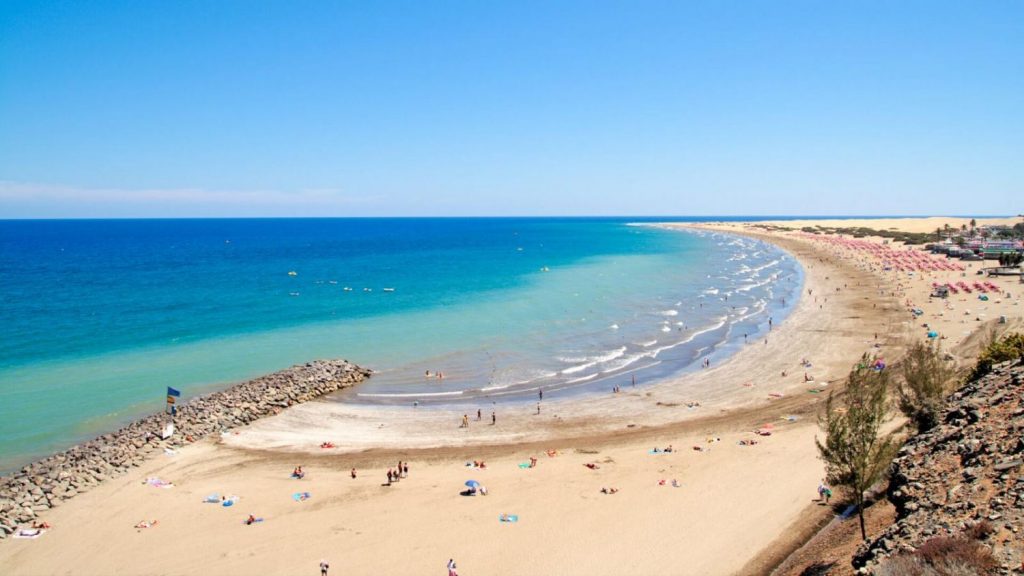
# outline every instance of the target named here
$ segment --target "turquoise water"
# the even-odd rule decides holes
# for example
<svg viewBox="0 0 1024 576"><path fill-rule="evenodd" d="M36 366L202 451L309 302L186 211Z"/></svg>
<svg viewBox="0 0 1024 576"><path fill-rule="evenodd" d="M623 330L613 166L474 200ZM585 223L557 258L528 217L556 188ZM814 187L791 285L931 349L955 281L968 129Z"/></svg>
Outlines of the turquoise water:
<svg viewBox="0 0 1024 576"><path fill-rule="evenodd" d="M94 435L162 406L166 385L179 388L188 396L316 358L345 358L378 371L374 378L338 399L346 401L430 406L488 399L512 402L535 398L538 387L549 397L588 393L638 379L642 385L685 369L705 354L721 354L744 337L765 331L769 316L780 322L799 291L802 275L795 261L769 244L728 236L665 230L620 219L259 219L233 220L0 221L0 317L5 333L0 345L0 471ZM424 377L427 371L444 373L444 379Z"/></svg>

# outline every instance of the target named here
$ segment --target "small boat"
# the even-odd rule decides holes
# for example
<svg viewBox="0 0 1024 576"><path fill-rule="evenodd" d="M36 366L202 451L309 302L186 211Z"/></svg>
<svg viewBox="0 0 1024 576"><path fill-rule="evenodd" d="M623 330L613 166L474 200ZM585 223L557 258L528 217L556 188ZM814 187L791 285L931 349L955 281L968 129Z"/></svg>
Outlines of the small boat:
<svg viewBox="0 0 1024 576"><path fill-rule="evenodd" d="M353 288L346 286L342 289L345 291L347 291L349 292L353 290Z"/></svg>
<svg viewBox="0 0 1024 576"><path fill-rule="evenodd" d="M296 297L300 295L300 292L290 292L289 295L293 297Z"/></svg>
<svg viewBox="0 0 1024 576"><path fill-rule="evenodd" d="M382 290L385 292L394 292L395 290L395 288L383 288Z"/></svg>
<svg viewBox="0 0 1024 576"><path fill-rule="evenodd" d="M290 276L297 276L297 272L295 271L289 271L288 274Z"/></svg>
<svg viewBox="0 0 1024 576"><path fill-rule="evenodd" d="M548 272L550 271L549 267L545 266L539 269L541 270L539 271L544 272Z"/></svg>
<svg viewBox="0 0 1024 576"><path fill-rule="evenodd" d="M363 291L366 292L371 292L372 290L372 288L363 288Z"/></svg>

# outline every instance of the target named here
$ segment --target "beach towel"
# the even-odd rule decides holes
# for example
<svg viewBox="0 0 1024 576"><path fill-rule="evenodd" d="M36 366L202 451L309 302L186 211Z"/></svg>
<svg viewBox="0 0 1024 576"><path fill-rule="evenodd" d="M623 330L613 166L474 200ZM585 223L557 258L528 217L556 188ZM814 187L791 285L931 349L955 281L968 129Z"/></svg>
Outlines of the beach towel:
<svg viewBox="0 0 1024 576"><path fill-rule="evenodd" d="M530 463L528 462L524 462L526 463L519 463L518 466L521 469L526 469L530 467Z"/></svg>
<svg viewBox="0 0 1024 576"><path fill-rule="evenodd" d="M293 500L297 502L304 501L311 498L311 493L307 492L297 492L292 495Z"/></svg>
<svg viewBox="0 0 1024 576"><path fill-rule="evenodd" d="M155 487L162 488L171 488L174 486L173 483L165 481L161 479L154 477L150 477L145 480L145 484Z"/></svg>
<svg viewBox="0 0 1024 576"><path fill-rule="evenodd" d="M237 497L231 497L226 499L222 502L222 506L225 507L231 507L236 501Z"/></svg>
<svg viewBox="0 0 1024 576"><path fill-rule="evenodd" d="M205 503L217 503L221 502L219 494L214 493L205 497L203 501Z"/></svg>
<svg viewBox="0 0 1024 576"><path fill-rule="evenodd" d="M514 523L518 521L518 515L506 515L503 519L500 515L498 519L502 522L509 523Z"/></svg>
<svg viewBox="0 0 1024 576"><path fill-rule="evenodd" d="M22 529L15 532L12 537L16 539L33 539L37 538L47 531L43 529Z"/></svg>
<svg viewBox="0 0 1024 576"><path fill-rule="evenodd" d="M659 450L651 449L647 452L650 454L658 454L658 455L670 453L672 452L667 452L663 450Z"/></svg>

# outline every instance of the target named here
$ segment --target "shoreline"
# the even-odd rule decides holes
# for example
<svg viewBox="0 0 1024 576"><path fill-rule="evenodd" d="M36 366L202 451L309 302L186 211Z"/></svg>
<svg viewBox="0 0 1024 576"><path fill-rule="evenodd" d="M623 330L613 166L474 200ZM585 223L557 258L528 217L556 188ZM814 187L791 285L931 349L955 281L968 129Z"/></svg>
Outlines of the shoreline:
<svg viewBox="0 0 1024 576"><path fill-rule="evenodd" d="M370 450L426 450L448 446L471 446L513 444L582 437L627 430L642 413L645 427L659 427L725 413L763 408L783 397L800 393L805 384L800 359L826 356L830 347L848 348L855 343L842 334L893 332L884 322L874 321L871 328L859 327L861 322L832 321L836 339L846 341L840 345L805 329L816 321L819 309L812 299L800 298L785 320L772 329L766 346L761 338L749 343L720 361L714 357L710 369L684 369L682 373L634 389L624 384L620 393L543 399L541 414L536 414L536 400L495 406L483 398L478 405L436 406L423 410L402 406L339 403L327 401L312 403L259 422L224 441L227 446L259 450L279 450L315 454L321 441L333 441L349 454ZM793 250L804 245L798 240L773 238L755 233L745 235L773 243L802 265L805 289L819 292L827 274L810 282L808 267ZM818 366L808 370L819 384L842 379L851 363L845 362L837 366ZM882 309L891 313L899 311L898 302L888 301ZM464 413L470 417L469 429L457 428ZM489 426L491 412L495 411L499 426ZM478 406L484 416L478 426L475 419ZM767 365L760 360L765 353L774 360ZM867 352L872 343L869 335L867 345L857 345ZM789 374L783 379L778 375L784 370Z"/></svg>
<svg viewBox="0 0 1024 576"><path fill-rule="evenodd" d="M982 322L959 320L940 304L915 301L927 284L880 273L813 240L753 229L725 228L787 245L804 268L806 290L829 300L818 303L808 296L770 336L768 345L753 342L721 364L665 383L562 407L546 400L540 418L528 407L501 415L496 427L474 423L462 430L453 418L408 418L412 410L372 416L325 411L328 401L302 404L219 437L214 436L181 449L176 456L152 460L45 515L56 528L38 541L0 543L0 561L14 573L196 573L253 571L286 575L326 557L347 573L428 573L452 556L468 574L612 574L626 568L648 574L674 574L681 565L692 573L729 574L746 570L790 528L805 520L822 467L812 441L818 431L814 417L831 382L841 381L862 351L880 350L892 361L918 328L905 310L912 299L953 345L972 346L971 339L953 331L976 333ZM205 493L224 490L242 495L243 508L224 511L198 503ZM410 461L414 472L395 486L381 486L385 470L397 460ZM461 498L457 494L466 478L477 478L492 490L487 498ZM113 558L95 558L87 553L100 542L125 542ZM163 492L139 483L148 474L173 479L177 488ZM800 357L812 360L810 375L823 394L808 394ZM257 528L238 526L239 514L266 515L267 523ZM285 477L294 464L304 464L312 477L297 484ZM286 497L295 488L313 493L311 503L299 504ZM140 517L161 520L154 530L131 530ZM502 525L495 520L502 512L522 515L517 526ZM986 303L994 311L1017 305L1020 297ZM532 455L541 458L537 470L522 470L516 465ZM676 445L671 455L647 454L651 446ZM465 461L487 459L487 470L464 467ZM751 431L772 424L772 436L759 438ZM658 485L659 480L680 479L682 489ZM345 449L320 450L323 440L345 445ZM602 486L620 487L618 495L601 495ZM359 480L347 477L352 467L359 469ZM696 398L702 405L690 409L684 404ZM600 464L599 471L582 468L584 463ZM757 446L736 445L756 438Z"/></svg>

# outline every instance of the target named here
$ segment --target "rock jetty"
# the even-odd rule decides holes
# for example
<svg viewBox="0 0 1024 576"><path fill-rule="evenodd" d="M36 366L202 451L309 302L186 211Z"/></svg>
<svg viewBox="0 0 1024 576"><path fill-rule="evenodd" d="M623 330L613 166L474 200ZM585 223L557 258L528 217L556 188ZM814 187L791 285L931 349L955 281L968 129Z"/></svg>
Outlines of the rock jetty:
<svg viewBox="0 0 1024 576"><path fill-rule="evenodd" d="M893 462L887 496L896 508L896 522L881 534L861 547L854 558L854 567L862 574L884 573L882 565L887 557L912 552L933 538L967 536L978 539L991 550L1002 574L1024 574L1024 473L1024 366L1015 361L995 366L990 374L967 384L951 396L941 424L928 432L915 436L904 445Z"/></svg>
<svg viewBox="0 0 1024 576"><path fill-rule="evenodd" d="M248 424L262 417L279 413L284 409L354 385L370 376L370 371L343 360L321 360L299 365L236 385L226 390L199 397L179 406L174 420L175 432L168 440L161 439L161 433L169 418L166 414L154 414L136 421L122 428L26 466L14 474L0 478L0 539L6 538L20 524L33 521L39 513L58 506L64 501L90 489L106 479L120 475L141 464L152 455L199 440L210 434Z"/></svg>

